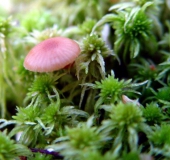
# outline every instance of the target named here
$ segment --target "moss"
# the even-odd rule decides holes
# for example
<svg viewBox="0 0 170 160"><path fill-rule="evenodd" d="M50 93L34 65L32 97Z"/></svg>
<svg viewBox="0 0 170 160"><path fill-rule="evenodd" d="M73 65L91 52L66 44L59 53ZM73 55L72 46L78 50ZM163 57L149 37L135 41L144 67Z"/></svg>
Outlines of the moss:
<svg viewBox="0 0 170 160"><path fill-rule="evenodd" d="M64 1L56 0L49 0L48 2L11 0L9 6L0 13L0 122L0 127L1 131L0 138L0 159L17 159L21 158L34 159L50 159L61 158L69 160L102 159L115 159L119 160L128 159L144 159L145 157L157 159L170 159L169 148L170 144L169 140L170 104L170 75L169 77L170 70L169 41L170 29L169 16L170 8L168 0L120 0L85 0L68 0ZM26 70L23 66L24 57L30 50L33 46L44 40L56 36L60 36L72 38L81 47L81 54L76 58L75 62L60 70L49 73L36 73ZM52 153L47 149L53 149ZM14 139L20 135L18 140Z"/></svg>

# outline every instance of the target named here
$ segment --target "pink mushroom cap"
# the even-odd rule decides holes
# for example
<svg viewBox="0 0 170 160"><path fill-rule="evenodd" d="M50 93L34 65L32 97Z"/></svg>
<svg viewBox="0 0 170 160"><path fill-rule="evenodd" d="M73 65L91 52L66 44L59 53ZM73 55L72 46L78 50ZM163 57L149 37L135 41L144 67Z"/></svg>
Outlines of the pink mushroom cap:
<svg viewBox="0 0 170 160"><path fill-rule="evenodd" d="M59 70L72 63L73 63L80 53L80 48L78 44L75 41L68 38L62 37L54 37L56 38L51 38L44 41L43 41L30 50L30 51L27 55L24 61L24 67L28 70L35 72L51 72L57 70Z"/></svg>

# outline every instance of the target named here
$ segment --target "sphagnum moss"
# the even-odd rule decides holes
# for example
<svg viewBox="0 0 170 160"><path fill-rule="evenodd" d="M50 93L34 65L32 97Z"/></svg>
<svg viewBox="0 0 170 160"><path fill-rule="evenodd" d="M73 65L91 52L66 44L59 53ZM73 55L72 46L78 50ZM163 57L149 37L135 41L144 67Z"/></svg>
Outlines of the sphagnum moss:
<svg viewBox="0 0 170 160"><path fill-rule="evenodd" d="M70 0L62 1L58 0L40 1L31 1L11 0L8 7L0 11L0 116L0 129L4 130L0 136L0 159L10 160L26 158L29 159L46 159L50 160L58 158L62 158L68 160L104 159L105 160L115 159L119 160L136 159L142 160L146 158L151 159L170 159L169 142L169 136L170 109L169 86L170 82L169 71L169 40L170 28L169 17L170 7L169 0L104 0L76 0L78 1ZM23 59L33 46L45 39L57 36L62 36L73 39L80 45L81 53L72 65L68 66L61 71L56 71L52 73L33 73L24 69L23 64ZM126 101L121 97L126 95L129 99ZM139 101L132 101L136 99Z"/></svg>

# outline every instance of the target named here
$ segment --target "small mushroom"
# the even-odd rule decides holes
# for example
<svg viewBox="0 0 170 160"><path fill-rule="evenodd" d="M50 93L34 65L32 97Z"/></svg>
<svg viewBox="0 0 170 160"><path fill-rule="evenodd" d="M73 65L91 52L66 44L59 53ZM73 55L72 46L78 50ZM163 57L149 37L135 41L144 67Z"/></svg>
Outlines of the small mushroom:
<svg viewBox="0 0 170 160"><path fill-rule="evenodd" d="M122 101L124 104L128 103L132 103L138 105L136 106L140 106L140 102L139 104L138 99L134 100L131 99L125 95L122 95Z"/></svg>
<svg viewBox="0 0 170 160"><path fill-rule="evenodd" d="M24 67L28 70L36 72L50 72L55 71L61 69L74 62L76 58L80 53L80 48L78 44L75 41L68 38L62 37L54 37L56 38L51 38L44 41L43 41L30 50L24 61Z"/></svg>

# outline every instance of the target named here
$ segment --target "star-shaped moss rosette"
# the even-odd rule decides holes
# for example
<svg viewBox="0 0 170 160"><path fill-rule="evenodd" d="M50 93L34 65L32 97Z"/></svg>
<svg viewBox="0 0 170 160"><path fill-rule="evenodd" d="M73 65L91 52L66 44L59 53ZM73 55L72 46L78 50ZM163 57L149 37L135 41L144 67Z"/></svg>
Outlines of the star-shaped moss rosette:
<svg viewBox="0 0 170 160"><path fill-rule="evenodd" d="M92 116L86 121L88 122L81 123L75 128L66 128L66 135L58 138L54 141L52 145L47 146L47 148L52 148L53 150L61 153L62 156L63 154L65 158L72 159L78 158L78 159L82 157L82 158L91 151L95 152L99 151L98 155L99 153L100 155L100 150L107 140L108 137L106 137L100 133L96 126L93 126L94 122L94 116Z"/></svg>
<svg viewBox="0 0 170 160"><path fill-rule="evenodd" d="M87 83L83 84L94 89L98 89L99 91L99 96L98 101L97 99L94 109L95 107L95 111L97 111L99 107L103 104L114 104L122 100L122 96L123 94L127 94L129 92L139 94L141 94L135 90L135 88L145 84L148 82L146 81L145 81L141 83L132 83L132 79L126 80L119 80L117 77L116 79L114 73L112 70L111 75L107 75L109 76L100 81L96 81L95 84L94 84Z"/></svg>
<svg viewBox="0 0 170 160"><path fill-rule="evenodd" d="M81 47L81 52L75 62L76 64L76 68L77 76L78 78L87 77L87 76L90 77L94 79L98 79L106 77L105 76L105 63L104 58L109 57L107 56L112 56L114 55L112 50L110 50L103 40L99 36L94 34L95 35L88 35L83 39ZM85 73L85 77L84 75Z"/></svg>
<svg viewBox="0 0 170 160"><path fill-rule="evenodd" d="M75 62L76 70L76 74L78 78L82 84L87 83L93 82L96 80L102 79L104 78L106 73L105 68L105 58L109 56L115 56L112 50L109 49L102 38L95 34L93 35L87 35L83 40L80 46L81 47L81 51L80 55L76 58ZM85 85L82 85L81 99L80 100L79 106L80 108L87 88ZM88 95L92 96L94 95L93 91Z"/></svg>
<svg viewBox="0 0 170 160"><path fill-rule="evenodd" d="M160 126L156 126L153 128L153 132L152 133L148 135L148 137L150 141L150 145L153 146L154 144L154 147L151 147L151 153L155 154L156 155L161 154L159 155L167 157L169 158L170 157L169 153L170 143L170 139L168 135L169 135L170 129L170 125L168 124L163 124Z"/></svg>
<svg viewBox="0 0 170 160"><path fill-rule="evenodd" d="M94 33L97 28L102 25L106 23L111 23L112 26L115 31L114 33L115 35L114 49L115 53L116 53L125 59L127 57L134 58L138 56L141 50L142 49L146 48L150 48L149 44L147 43L152 40L152 46L153 44L156 48L156 43L155 38L152 33L152 19L147 16L145 12L145 11L152 3L149 2L147 3L141 7L138 6L134 7L133 5L124 10L124 8L116 10L115 13L108 14L106 15L100 20L97 23L93 28L92 33ZM115 9L112 6L110 10ZM131 54L129 55L126 54Z"/></svg>
<svg viewBox="0 0 170 160"><path fill-rule="evenodd" d="M165 117L163 113L162 108L157 104L152 102L148 104L146 104L146 107L142 109L143 111L143 115L146 120L146 124L147 123L151 125L160 124Z"/></svg>
<svg viewBox="0 0 170 160"><path fill-rule="evenodd" d="M14 140L10 139L10 138L5 131L4 132L0 132L0 159L3 160L8 160L17 159L17 157L22 156L31 156L32 154L30 150L25 146L21 144L16 144Z"/></svg>
<svg viewBox="0 0 170 160"><path fill-rule="evenodd" d="M109 117L111 117L107 119L102 121L102 124L100 128L100 131L114 139L114 141L112 141L112 150L115 152L120 154L122 149L123 150L129 148L130 151L137 151L139 138L138 135L139 132L145 132L143 133L148 134L152 131L151 130L147 124L145 124L145 118L143 117L143 113L140 107L137 105L133 103L128 103L124 104L121 102L117 103L119 104L113 105L108 105L106 111L109 112Z"/></svg>
<svg viewBox="0 0 170 160"><path fill-rule="evenodd" d="M148 80L147 86L146 87L148 88L152 86L155 81L156 83L156 81L161 84L161 76L158 75L161 70L160 66L159 66L155 64L150 60L147 60L142 58L138 60L138 63L131 63L129 66L130 75L134 75L135 82L143 81Z"/></svg>
<svg viewBox="0 0 170 160"><path fill-rule="evenodd" d="M154 90L155 97L160 103L165 105L165 108L170 108L168 107L170 104L170 95L169 97L170 93L170 87L169 86L165 86L160 88L159 88L157 92L155 91Z"/></svg>
<svg viewBox="0 0 170 160"><path fill-rule="evenodd" d="M60 100L58 90L56 88L57 80L65 74L46 74L44 75L40 75L35 78L31 86L28 90L28 92L25 99L25 104L27 105L29 104L26 104L30 102L29 106L33 104L37 106L41 106L43 103L47 103L48 104L52 102L57 100L58 102L58 104L60 104ZM30 101L31 99L31 102Z"/></svg>
<svg viewBox="0 0 170 160"><path fill-rule="evenodd" d="M25 108L21 107L17 107L17 114L13 117L13 121L10 122L17 125L12 129L11 133L10 131L10 136L13 136L20 133L20 135L18 139L20 143L24 144L27 146L32 147L36 147L37 142L38 143L43 144L43 143L47 143L46 138L50 140L52 135L54 134L59 136L63 134L65 129L63 128L66 126L77 126L79 120L80 121L86 119L90 116L85 112L81 110L77 109L73 106L66 106L60 105L55 102L48 105L45 105L45 104L40 107L38 107L34 105L29 106ZM4 122L4 126L0 125L3 127L10 124L5 121ZM44 140L41 138L44 137Z"/></svg>

